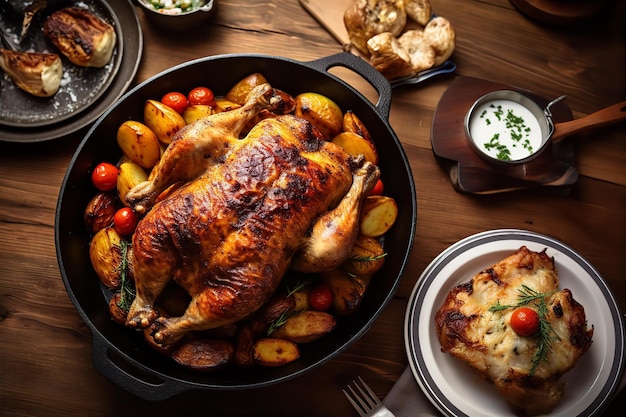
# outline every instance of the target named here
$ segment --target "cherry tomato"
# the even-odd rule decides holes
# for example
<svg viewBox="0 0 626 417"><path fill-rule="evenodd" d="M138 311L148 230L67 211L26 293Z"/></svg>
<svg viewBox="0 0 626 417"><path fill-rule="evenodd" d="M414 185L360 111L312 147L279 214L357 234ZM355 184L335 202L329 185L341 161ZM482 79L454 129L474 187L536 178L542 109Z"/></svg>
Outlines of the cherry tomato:
<svg viewBox="0 0 626 417"><path fill-rule="evenodd" d="M137 216L131 208L127 207L123 207L116 212L113 219L114 226L118 233L122 235L131 235L134 231L136 227L138 220Z"/></svg>
<svg viewBox="0 0 626 417"><path fill-rule="evenodd" d="M329 286L323 283L319 283L312 287L308 296L308 303L310 308L314 310L323 311L327 310L331 307L333 299L333 294Z"/></svg>
<svg viewBox="0 0 626 417"><path fill-rule="evenodd" d="M214 94L211 89L204 87L197 87L190 91L187 97L188 101L191 105L209 105L214 107L215 103Z"/></svg>
<svg viewBox="0 0 626 417"><path fill-rule="evenodd" d="M119 171L116 166L107 162L102 162L96 166L93 172L91 177L93 185L99 190L103 191L107 191L115 189L117 184L117 179Z"/></svg>
<svg viewBox="0 0 626 417"><path fill-rule="evenodd" d="M180 114L182 114L189 104L187 97L183 94L179 92L171 92L164 95L161 100L162 103L170 107Z"/></svg>
<svg viewBox="0 0 626 417"><path fill-rule="evenodd" d="M510 319L510 323L514 331L521 336L533 336L538 332L540 323L539 315L535 310L525 307L521 307L514 311Z"/></svg>
<svg viewBox="0 0 626 417"><path fill-rule="evenodd" d="M378 179L377 183L375 185L371 191L370 191L369 195L382 195L384 188L383 183L381 179Z"/></svg>

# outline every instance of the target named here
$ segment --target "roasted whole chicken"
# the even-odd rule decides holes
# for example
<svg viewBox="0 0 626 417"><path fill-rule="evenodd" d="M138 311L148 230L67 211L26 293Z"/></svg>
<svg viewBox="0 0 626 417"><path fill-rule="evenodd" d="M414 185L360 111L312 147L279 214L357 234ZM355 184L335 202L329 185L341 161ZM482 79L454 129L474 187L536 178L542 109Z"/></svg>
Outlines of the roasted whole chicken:
<svg viewBox="0 0 626 417"><path fill-rule="evenodd" d="M304 119L288 114L290 110L285 94L264 83L252 90L245 104L238 109L206 117L186 126L177 133L148 179L131 190L125 198L138 213L146 213L134 232L130 261L135 279L136 297L127 316L126 326L139 329L151 327L154 341L163 346L171 345L190 331L220 327L243 319L266 303L289 268L305 272L327 271L336 267L347 258L358 234L358 219L362 201L379 178L379 168L361 158L350 156L340 147L323 139L321 133ZM172 280L188 292L191 300L184 314L178 317L159 317L154 304L159 295ZM261 121L250 127L262 114Z"/></svg>

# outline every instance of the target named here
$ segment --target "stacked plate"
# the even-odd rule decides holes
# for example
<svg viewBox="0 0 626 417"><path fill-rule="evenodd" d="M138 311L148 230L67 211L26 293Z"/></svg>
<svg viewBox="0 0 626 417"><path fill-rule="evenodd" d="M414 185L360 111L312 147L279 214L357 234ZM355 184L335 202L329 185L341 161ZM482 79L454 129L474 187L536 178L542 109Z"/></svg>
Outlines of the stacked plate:
<svg viewBox="0 0 626 417"><path fill-rule="evenodd" d="M479 271L496 263L524 245L534 251L546 251L548 255L553 257L559 274L560 288L570 288L575 299L584 306L588 324L594 327L593 344L587 353L583 355L575 367L561 378L565 383L565 394L551 415L556 416L597 416L609 403L618 388L623 370L625 357L624 324L618 305L607 284L593 267L571 248L552 238L524 230L504 229L480 233L461 240L444 251L428 266L416 284L408 304L405 323L405 338L408 357L413 374L423 391L432 403L446 416L515 416L513 412L494 387L473 373L467 365L447 354L442 353L434 324L434 317L449 291L458 285L467 282Z"/></svg>
<svg viewBox="0 0 626 417"><path fill-rule="evenodd" d="M0 74L0 140L12 142L35 142L56 139L79 130L94 121L127 90L135 75L140 61L143 45L143 36L135 10L129 0L84 0L56 2L54 7L47 7L35 15L32 25L42 25L47 15L60 8L76 6L85 8L113 26L116 30L117 44L110 60L103 68L88 68L77 66L62 56L63 76L60 89L51 97L43 98L33 96L19 89L5 73ZM41 27L30 27L27 36L21 39L22 21L3 19L0 23L5 36L17 50L28 52L55 52L54 46L44 37ZM9 2L20 13L24 7L23 2Z"/></svg>

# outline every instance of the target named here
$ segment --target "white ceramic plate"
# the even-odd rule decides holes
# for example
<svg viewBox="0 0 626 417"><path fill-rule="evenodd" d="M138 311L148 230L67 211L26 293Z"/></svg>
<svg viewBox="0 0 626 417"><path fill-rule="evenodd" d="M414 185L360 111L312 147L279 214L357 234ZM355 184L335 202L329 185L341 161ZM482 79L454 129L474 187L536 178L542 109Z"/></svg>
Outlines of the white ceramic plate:
<svg viewBox="0 0 626 417"><path fill-rule="evenodd" d="M483 232L461 240L444 251L426 268L413 290L408 306L405 321L405 343L412 372L426 396L445 416L516 416L494 387L473 373L468 365L446 353L441 352L434 324L435 314L442 304L448 292L457 285L469 281L471 277L484 268L492 265L524 245L534 251L547 250L547 254L554 257L560 280L560 289L568 288L572 291L574 298L584 306L588 323L594 326L593 344L573 369L561 378L565 383L565 395L550 415L557 416L596 416L607 404L618 387L624 364L624 324L616 301L606 283L592 266L571 248L549 237L528 231L507 229Z"/></svg>

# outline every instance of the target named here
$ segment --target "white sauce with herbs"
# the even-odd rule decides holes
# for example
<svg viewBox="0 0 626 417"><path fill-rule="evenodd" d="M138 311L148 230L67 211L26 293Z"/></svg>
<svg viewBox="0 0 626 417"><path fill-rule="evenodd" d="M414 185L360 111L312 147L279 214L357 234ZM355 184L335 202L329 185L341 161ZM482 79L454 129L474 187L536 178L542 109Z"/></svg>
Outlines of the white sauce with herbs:
<svg viewBox="0 0 626 417"><path fill-rule="evenodd" d="M515 101L503 99L495 99L481 104L474 109L469 121L469 130L471 137L475 144L482 152L495 159L506 161L514 161L526 158L539 150L542 144L542 134L539 122L530 110Z"/></svg>

